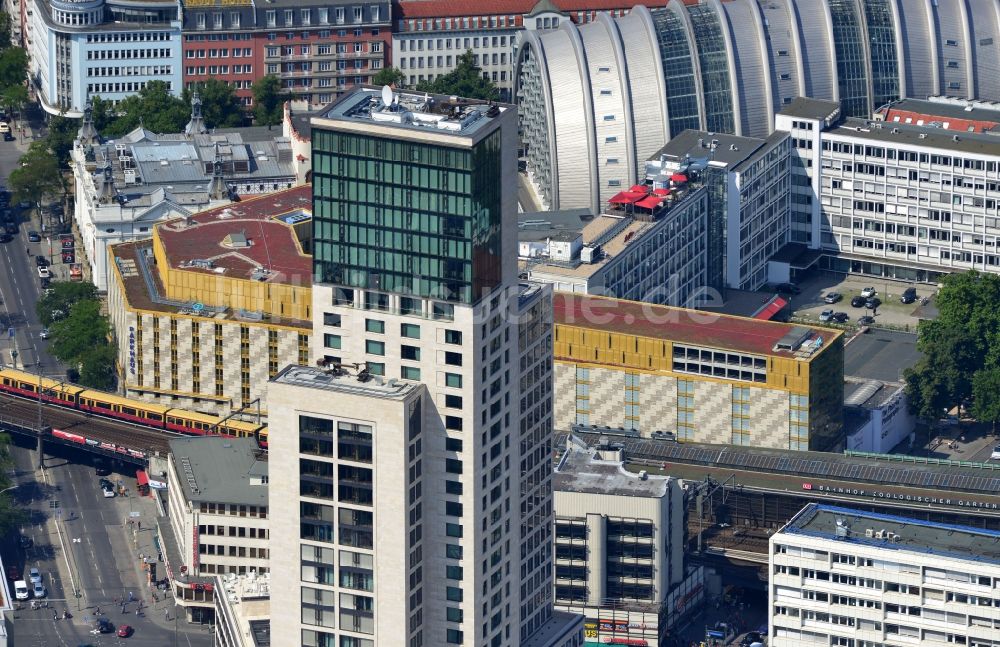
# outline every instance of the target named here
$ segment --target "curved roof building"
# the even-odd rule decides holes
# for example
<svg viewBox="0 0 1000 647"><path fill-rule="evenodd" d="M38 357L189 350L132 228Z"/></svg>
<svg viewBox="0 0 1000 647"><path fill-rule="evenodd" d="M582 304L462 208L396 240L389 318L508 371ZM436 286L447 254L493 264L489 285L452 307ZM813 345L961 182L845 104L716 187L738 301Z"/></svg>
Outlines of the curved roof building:
<svg viewBox="0 0 1000 647"><path fill-rule="evenodd" d="M773 115L798 95L840 101L845 116L865 116L896 98L944 95L1000 101L1000 0L702 0L698 2L670 0L664 8L651 10L641 5L619 19L601 13L595 21L581 25L566 22L552 31L526 31L518 54L517 91L524 142L528 144L528 169L547 206L553 209L584 207L599 209L609 196L632 184L642 173L641 164L670 138L689 128L763 138L773 129Z"/></svg>

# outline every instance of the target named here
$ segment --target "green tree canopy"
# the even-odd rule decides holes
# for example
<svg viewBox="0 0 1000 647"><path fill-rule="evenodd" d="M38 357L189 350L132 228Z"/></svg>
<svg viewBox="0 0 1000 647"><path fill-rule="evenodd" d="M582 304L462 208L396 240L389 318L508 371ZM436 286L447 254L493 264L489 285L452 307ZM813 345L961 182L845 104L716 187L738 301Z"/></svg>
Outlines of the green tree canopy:
<svg viewBox="0 0 1000 647"><path fill-rule="evenodd" d="M110 138L118 137L133 130L141 125L155 133L174 133L182 131L190 116L190 107L182 98L172 95L164 81L152 81L137 93L124 98L114 109L109 109L108 102L94 100L94 113L95 126L102 136Z"/></svg>
<svg viewBox="0 0 1000 647"><path fill-rule="evenodd" d="M65 166L69 160L69 154L73 147L73 143L79 131L81 123L80 119L69 118L63 115L58 115L50 118L48 133L46 139L48 147L54 154L60 166Z"/></svg>
<svg viewBox="0 0 1000 647"><path fill-rule="evenodd" d="M10 87L16 85L23 85L27 77L27 72L28 58L25 50L20 47L6 47L0 51L0 89L5 90Z"/></svg>
<svg viewBox="0 0 1000 647"><path fill-rule="evenodd" d="M60 281L54 281L51 285L51 290L36 302L36 312L43 325L50 326L55 320L63 318L69 314L74 304L81 301L98 299L98 289L93 283L86 282ZM63 312L61 316L53 316L53 312Z"/></svg>
<svg viewBox="0 0 1000 647"><path fill-rule="evenodd" d="M20 83L4 88L0 97L0 103L2 103L3 107L13 112L19 112L29 102L29 94L26 86Z"/></svg>
<svg viewBox="0 0 1000 647"><path fill-rule="evenodd" d="M86 299L74 303L70 308L68 316L52 323L50 331L50 349L55 357L68 364L78 364L87 353L96 348L107 345L107 338L110 331L108 321L101 315L101 304L98 300Z"/></svg>
<svg viewBox="0 0 1000 647"><path fill-rule="evenodd" d="M971 410L972 415L978 420L991 423L995 435L997 423L1000 419L1000 368L996 367L980 370L974 377L972 386L973 404Z"/></svg>
<svg viewBox="0 0 1000 647"><path fill-rule="evenodd" d="M268 74L254 83L252 89L254 100L254 114L257 125L273 126L282 123L284 103L290 99L290 95L282 90L280 78L273 74Z"/></svg>
<svg viewBox="0 0 1000 647"><path fill-rule="evenodd" d="M10 47L12 43L11 39L12 27L12 21L10 16L8 13L0 11L0 49L5 49Z"/></svg>
<svg viewBox="0 0 1000 647"><path fill-rule="evenodd" d="M484 77L481 68L475 64L474 54L469 50L458 57L456 68L447 74L439 76L432 81L425 81L418 84L416 90L425 92L457 96L467 98L487 100L497 100L499 96L499 91L493 83Z"/></svg>
<svg viewBox="0 0 1000 647"><path fill-rule="evenodd" d="M393 67L385 67L373 76L371 84L381 86L388 85L397 87L402 85L405 79L405 75L400 69Z"/></svg>
<svg viewBox="0 0 1000 647"><path fill-rule="evenodd" d="M79 377L79 383L84 386L97 389L106 390L113 390L116 384L115 367L116 354L113 347L106 344L88 350L79 358L82 365Z"/></svg>
<svg viewBox="0 0 1000 647"><path fill-rule="evenodd" d="M17 490L0 493L0 534L6 534L28 520L28 515L25 509L17 505L14 500ZM8 489L13 485L8 476L9 470L14 464L10 454L10 436L5 433L0 433L0 491Z"/></svg>
<svg viewBox="0 0 1000 647"><path fill-rule="evenodd" d="M921 417L930 420L938 420L949 409L975 399L975 384L981 372L989 373L1000 368L1000 276L972 271L947 275L937 298L939 315L936 319L921 321L918 327L918 349L924 354L916 366L906 372L907 391L911 409ZM985 410L991 410L988 404L984 404Z"/></svg>
<svg viewBox="0 0 1000 647"><path fill-rule="evenodd" d="M27 152L21 158L21 165L11 172L9 178L9 185L17 201L24 200L37 204L45 196L60 193L63 189L63 179L59 169L59 164L55 154L49 149L47 140L39 140L32 143Z"/></svg>
<svg viewBox="0 0 1000 647"><path fill-rule="evenodd" d="M245 111L242 104L233 87L223 81L216 79L210 79L198 83L198 92L202 102L202 114L207 128L222 128L237 127L243 125L245 118ZM190 107L193 93L190 89L184 88L183 99Z"/></svg>

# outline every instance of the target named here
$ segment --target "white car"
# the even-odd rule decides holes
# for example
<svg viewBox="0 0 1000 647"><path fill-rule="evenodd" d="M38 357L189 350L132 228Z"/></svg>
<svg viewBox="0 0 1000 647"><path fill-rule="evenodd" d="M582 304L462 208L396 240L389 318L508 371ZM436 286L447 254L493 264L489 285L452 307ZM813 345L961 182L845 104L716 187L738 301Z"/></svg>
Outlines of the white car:
<svg viewBox="0 0 1000 647"><path fill-rule="evenodd" d="M47 593L46 588L40 583L35 583L32 593L35 598L42 598L46 597Z"/></svg>
<svg viewBox="0 0 1000 647"><path fill-rule="evenodd" d="M860 295L865 298L870 298L876 296L877 292L874 287L866 287L861 291Z"/></svg>
<svg viewBox="0 0 1000 647"><path fill-rule="evenodd" d="M108 488L102 488L104 498L114 498L116 495L114 489Z"/></svg>
<svg viewBox="0 0 1000 647"><path fill-rule="evenodd" d="M43 266L37 268L39 278L43 278L43 279L52 277L48 268L48 267Z"/></svg>
<svg viewBox="0 0 1000 647"><path fill-rule="evenodd" d="M991 460L1000 460L1000 445L997 445L993 450L990 457Z"/></svg>
<svg viewBox="0 0 1000 647"><path fill-rule="evenodd" d="M828 322L832 320L834 313L833 309L826 309L821 312L819 316L819 322Z"/></svg>
<svg viewBox="0 0 1000 647"><path fill-rule="evenodd" d="M20 600L24 600L28 599L29 595L29 591L26 580L19 580L14 583L15 587L15 595L16 599Z"/></svg>
<svg viewBox="0 0 1000 647"><path fill-rule="evenodd" d="M41 574L37 568L31 568L29 571L29 581L33 584L41 584L42 580Z"/></svg>

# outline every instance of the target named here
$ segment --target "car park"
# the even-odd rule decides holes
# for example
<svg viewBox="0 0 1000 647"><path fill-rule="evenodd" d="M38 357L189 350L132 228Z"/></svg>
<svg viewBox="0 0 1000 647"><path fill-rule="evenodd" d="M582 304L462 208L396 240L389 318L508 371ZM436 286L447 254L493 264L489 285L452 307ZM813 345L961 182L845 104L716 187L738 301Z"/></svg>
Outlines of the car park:
<svg viewBox="0 0 1000 647"><path fill-rule="evenodd" d="M832 309L826 309L821 312L819 316L819 322L828 322L832 319L834 312Z"/></svg>
<svg viewBox="0 0 1000 647"><path fill-rule="evenodd" d="M867 326L871 325L875 323L874 317L865 315L858 319L858 324L863 326Z"/></svg>
<svg viewBox="0 0 1000 647"><path fill-rule="evenodd" d="M832 317L832 320L838 323L845 323L850 320L850 316L845 312L835 312Z"/></svg>
<svg viewBox="0 0 1000 647"><path fill-rule="evenodd" d="M41 235L36 231L32 230L28 232L27 236L29 242L41 242Z"/></svg>
<svg viewBox="0 0 1000 647"><path fill-rule="evenodd" d="M877 297L871 297L866 301L865 306L866 309L876 309L882 304L881 300Z"/></svg>
<svg viewBox="0 0 1000 647"><path fill-rule="evenodd" d="M900 300L903 304L907 304L914 303L917 299L917 295L916 288L912 287L908 287L901 295Z"/></svg>
<svg viewBox="0 0 1000 647"><path fill-rule="evenodd" d="M835 292L828 292L824 297L824 302L828 304L833 304L839 302L843 297L841 293Z"/></svg>

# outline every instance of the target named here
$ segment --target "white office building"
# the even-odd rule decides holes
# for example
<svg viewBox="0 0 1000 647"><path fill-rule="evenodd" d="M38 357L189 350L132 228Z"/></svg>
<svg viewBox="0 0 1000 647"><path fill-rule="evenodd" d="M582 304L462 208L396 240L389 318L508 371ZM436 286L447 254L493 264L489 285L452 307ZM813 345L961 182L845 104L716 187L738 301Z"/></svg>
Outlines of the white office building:
<svg viewBox="0 0 1000 647"><path fill-rule="evenodd" d="M273 497L283 502L274 527L290 530L274 538L273 618L283 629L274 646L350 644L365 647L377 645L581 645L581 617L553 611L551 568L552 515L551 492L551 292L545 287L517 283L514 228L516 172L516 112L512 107L438 96L357 89L312 120L314 208L313 357L322 369L288 369L274 378L268 398Z"/></svg>
<svg viewBox="0 0 1000 647"><path fill-rule="evenodd" d="M1000 578L1000 531L946 524L818 504L809 504L770 539L769 626L769 647L801 647L805 645L834 645L842 647L918 647L950 644L971 647L997 647L1000 643L1000 606L997 602Z"/></svg>
<svg viewBox="0 0 1000 647"><path fill-rule="evenodd" d="M776 129L790 131L794 149L792 169L792 240L817 251L803 255L806 260L792 269L804 269L817 261L821 269L922 282L936 282L942 274L973 269L986 272L1000 272L1000 215L1000 142L995 135L975 132L956 133L943 128L863 119L841 119L837 103L798 98L776 117Z"/></svg>
<svg viewBox="0 0 1000 647"><path fill-rule="evenodd" d="M42 109L53 115L63 113L70 117L81 117L88 99L95 96L115 102L139 91L150 81L165 81L172 92L179 96L182 89L181 48L181 3L176 0L145 2L141 0L21 0L28 3L25 43L29 57L29 73Z"/></svg>
<svg viewBox="0 0 1000 647"><path fill-rule="evenodd" d="M225 576L217 576L215 580L215 628L214 633L215 647L268 647L270 643L270 574L259 575L249 573L245 575L229 574Z"/></svg>

